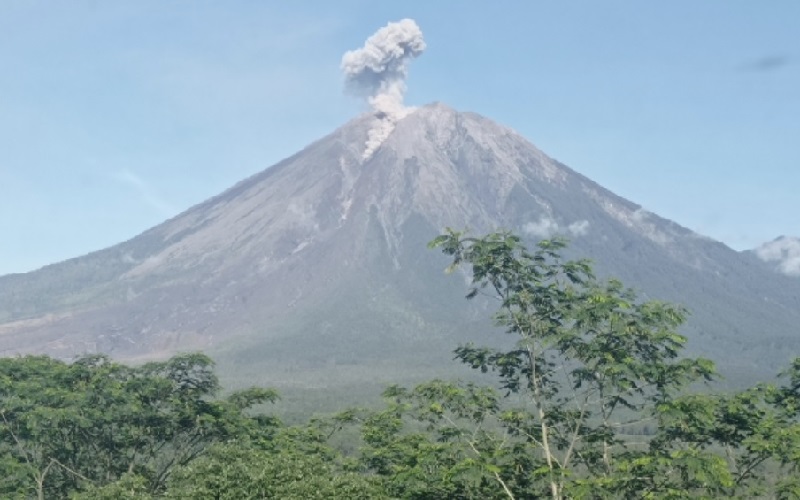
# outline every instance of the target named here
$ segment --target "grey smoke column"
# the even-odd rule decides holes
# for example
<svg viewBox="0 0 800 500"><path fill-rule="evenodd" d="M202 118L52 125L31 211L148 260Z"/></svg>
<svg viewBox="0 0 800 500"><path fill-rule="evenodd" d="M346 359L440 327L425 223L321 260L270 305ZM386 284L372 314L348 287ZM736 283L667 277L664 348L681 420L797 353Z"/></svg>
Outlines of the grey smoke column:
<svg viewBox="0 0 800 500"><path fill-rule="evenodd" d="M376 120L370 131L363 157L368 159L392 131L396 123L410 111L403 106L403 99L406 88L405 81L407 74L409 61L423 52L426 47L421 30L412 19L404 19L398 22L393 22L382 28L366 40L364 47L345 53L342 59L341 67L345 75L345 85L348 92L365 98L376 113Z"/></svg>

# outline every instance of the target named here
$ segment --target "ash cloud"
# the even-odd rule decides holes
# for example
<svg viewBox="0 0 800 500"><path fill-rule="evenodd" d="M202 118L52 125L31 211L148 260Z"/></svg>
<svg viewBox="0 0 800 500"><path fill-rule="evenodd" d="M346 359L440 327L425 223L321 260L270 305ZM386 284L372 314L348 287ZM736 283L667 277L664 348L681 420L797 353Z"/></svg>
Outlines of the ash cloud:
<svg viewBox="0 0 800 500"><path fill-rule="evenodd" d="M404 19L398 22L391 22L368 38L362 48L346 52L342 58L341 68L345 76L345 87L347 92L366 99L375 114L375 120L369 132L363 159L367 160L389 135L397 122L411 111L402 104L406 88L406 79L410 60L420 55L426 47L421 30L413 19Z"/></svg>

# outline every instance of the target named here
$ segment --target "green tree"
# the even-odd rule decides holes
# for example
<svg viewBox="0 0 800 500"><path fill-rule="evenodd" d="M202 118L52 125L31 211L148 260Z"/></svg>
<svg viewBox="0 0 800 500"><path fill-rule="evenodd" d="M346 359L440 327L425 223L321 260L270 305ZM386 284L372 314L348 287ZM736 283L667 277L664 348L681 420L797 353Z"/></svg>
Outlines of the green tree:
<svg viewBox="0 0 800 500"><path fill-rule="evenodd" d="M563 240L544 240L530 252L518 237L505 231L475 238L450 230L429 244L453 258L448 273L466 265L473 279L467 297L487 296L497 301L496 324L517 339L509 350L463 344L454 351L458 360L480 371L495 373L507 397L503 404L470 386L426 385L409 392L397 388L388 394L396 399L395 409L439 429L438 441L457 441L463 444L460 453L481 472L471 473L483 483L493 479L497 491L509 498L547 495L557 499L584 493L605 484L623 485L613 480L619 469L618 465L646 453L642 444L631 443L624 430L657 418L655 408L673 400L687 385L699 379L710 380L715 372L711 361L678 357L687 339L676 332L687 313L681 308L658 301L639 301L634 293L616 281L601 283L595 279L588 261L562 260Z"/></svg>
<svg viewBox="0 0 800 500"><path fill-rule="evenodd" d="M74 500L152 500L154 497L150 494L150 490L148 480L141 476L130 473L126 473L122 477L115 481L101 486L90 485L82 492L75 493L70 497Z"/></svg>
<svg viewBox="0 0 800 500"><path fill-rule="evenodd" d="M253 404L274 400L276 394L271 390L253 389L231 395L226 399L215 399L219 386L210 358L199 354L186 354L166 361L131 367L116 363L103 356L86 356L70 364L46 357L0 358L0 475L0 495L45 498L63 498L90 485L101 486L115 481L129 473L144 479L151 493L162 491L171 470L200 456L209 445L264 427L262 423L246 415L245 409Z"/></svg>
<svg viewBox="0 0 800 500"><path fill-rule="evenodd" d="M294 499L375 499L388 498L378 478L349 470L342 456L325 443L325 437L313 427L301 428L285 428L268 441L231 442L214 446L205 455L178 468L171 479L165 497L183 500L216 498L233 500L271 498Z"/></svg>
<svg viewBox="0 0 800 500"><path fill-rule="evenodd" d="M438 380L418 385L412 390L391 386L384 394L389 401L388 409L363 417L362 428L364 445L361 451L361 462L365 469L384 477L387 490L393 497L411 499L481 499L502 498L529 490L531 485L528 472L532 466L532 456L520 449L520 443L511 442L508 435L498 431L501 427L499 419L501 398L493 389L472 384L455 384Z"/></svg>
<svg viewBox="0 0 800 500"><path fill-rule="evenodd" d="M650 454L626 464L628 475L617 478L624 483L630 481L643 493L669 491L676 491L681 484L693 483L696 491L707 489L710 483L716 482L718 494L705 496L724 496L738 498L772 497L781 498L800 498L800 484L797 480L800 464L800 415L798 411L800 399L800 358L782 376L788 384L761 383L749 389L729 394L687 394L658 406L658 431L650 444Z"/></svg>

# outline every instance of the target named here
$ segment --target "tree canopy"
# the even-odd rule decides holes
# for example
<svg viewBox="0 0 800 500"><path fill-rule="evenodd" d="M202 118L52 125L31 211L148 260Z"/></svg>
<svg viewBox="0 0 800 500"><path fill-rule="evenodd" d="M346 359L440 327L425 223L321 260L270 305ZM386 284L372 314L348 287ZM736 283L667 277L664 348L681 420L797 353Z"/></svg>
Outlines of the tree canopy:
<svg viewBox="0 0 800 500"><path fill-rule="evenodd" d="M800 357L775 381L736 392L714 392L715 370L711 360L683 356L687 339L678 332L688 313L680 306L641 298L617 280L598 281L588 261L564 259L562 239L544 240L530 250L518 236L504 231L476 237L449 230L429 244L451 258L450 273L465 273L471 280L465 296L495 302L497 329L487 332L487 346L464 344L454 349L455 359L477 371L470 381L432 380L411 388L393 386L384 391L385 405L375 410L355 409L287 427L264 409L279 396L272 389L252 388L223 396L210 359L202 354L184 354L165 361L130 367L95 354L69 363L40 355L0 359L0 495L4 498L154 498L406 498L410 499L477 498L800 498Z"/></svg>

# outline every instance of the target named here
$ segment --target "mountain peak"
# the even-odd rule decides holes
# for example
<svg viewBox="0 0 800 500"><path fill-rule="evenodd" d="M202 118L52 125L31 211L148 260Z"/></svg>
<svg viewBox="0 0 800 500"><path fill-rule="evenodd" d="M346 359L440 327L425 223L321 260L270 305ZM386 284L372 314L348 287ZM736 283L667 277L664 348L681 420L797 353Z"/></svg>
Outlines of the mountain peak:
<svg viewBox="0 0 800 500"><path fill-rule="evenodd" d="M399 159L417 158L421 161L446 161L453 164L463 163L465 154L479 154L486 158L492 158L491 164L495 167L502 166L506 168L508 173L519 172L520 168L533 162L545 167L551 177L557 175L555 163L524 138L513 130L475 113L458 111L440 102L435 102L415 109L398 122L380 147Z"/></svg>
<svg viewBox="0 0 800 500"><path fill-rule="evenodd" d="M415 109L396 125L398 129L421 129L429 134L429 138L448 137L466 133L475 136L482 136L490 134L512 135L523 141L527 142L514 131L476 113L459 111L441 102L435 102Z"/></svg>

